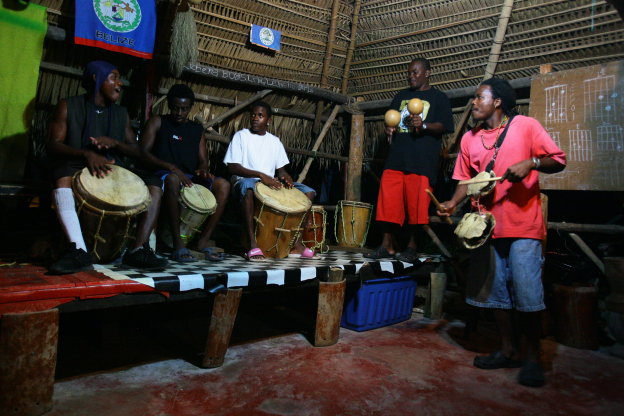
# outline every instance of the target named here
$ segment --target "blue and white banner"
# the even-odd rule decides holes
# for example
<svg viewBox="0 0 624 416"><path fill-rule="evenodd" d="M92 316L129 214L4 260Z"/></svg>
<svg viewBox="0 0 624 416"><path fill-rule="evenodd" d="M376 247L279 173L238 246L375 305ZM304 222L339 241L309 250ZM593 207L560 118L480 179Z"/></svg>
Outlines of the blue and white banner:
<svg viewBox="0 0 624 416"><path fill-rule="evenodd" d="M250 35L250 42L253 44L270 49L274 50L279 51L280 49L281 32L276 30L265 27L252 24Z"/></svg>
<svg viewBox="0 0 624 416"><path fill-rule="evenodd" d="M75 0L75 7L76 11L75 18L75 43L78 44L97 47L109 50L128 54L142 58L151 59L153 54L156 26L156 15L155 0Z"/></svg>

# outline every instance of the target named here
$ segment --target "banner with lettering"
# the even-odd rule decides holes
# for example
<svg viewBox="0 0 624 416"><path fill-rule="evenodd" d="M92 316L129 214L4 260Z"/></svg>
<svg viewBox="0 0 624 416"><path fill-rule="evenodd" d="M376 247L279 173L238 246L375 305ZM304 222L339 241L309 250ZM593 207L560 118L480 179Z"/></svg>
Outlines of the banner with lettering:
<svg viewBox="0 0 624 416"><path fill-rule="evenodd" d="M280 31L252 24L250 35L250 42L253 44L270 49L274 50L279 51L280 49L281 32Z"/></svg>
<svg viewBox="0 0 624 416"><path fill-rule="evenodd" d="M152 59L156 27L156 15L155 0L75 0L75 44L97 47L117 52L124 53L146 59Z"/></svg>

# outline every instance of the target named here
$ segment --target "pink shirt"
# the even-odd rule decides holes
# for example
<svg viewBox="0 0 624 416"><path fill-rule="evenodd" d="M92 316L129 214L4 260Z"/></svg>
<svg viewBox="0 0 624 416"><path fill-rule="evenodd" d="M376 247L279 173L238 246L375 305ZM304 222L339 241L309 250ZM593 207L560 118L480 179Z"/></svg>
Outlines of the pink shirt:
<svg viewBox="0 0 624 416"><path fill-rule="evenodd" d="M497 183L492 193L485 197L481 197L480 201L496 220L496 225L492 234L493 238L526 238L543 239L545 234L540 200L539 173L533 169L521 182L513 183L506 181ZM538 121L529 117L518 115L513 120L498 154L494 167L495 176L502 176L509 166L532 157L549 157L562 164L566 164L566 155L558 147ZM476 127L463 135L460 150L452 179L466 180L485 170L494 153L494 149L486 150L482 142L488 147L492 146L496 140L498 129L486 130Z"/></svg>

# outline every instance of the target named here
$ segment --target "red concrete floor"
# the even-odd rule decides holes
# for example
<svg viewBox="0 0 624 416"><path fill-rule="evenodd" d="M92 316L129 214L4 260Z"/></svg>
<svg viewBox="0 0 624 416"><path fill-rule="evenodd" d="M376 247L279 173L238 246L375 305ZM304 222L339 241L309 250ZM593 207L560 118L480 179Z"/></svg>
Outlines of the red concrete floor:
<svg viewBox="0 0 624 416"><path fill-rule="evenodd" d="M59 352L59 375L54 394L54 409L45 416L141 416L242 415L318 416L493 415L624 415L623 379L624 361L601 352L576 349L560 345L549 339L543 341L547 385L538 389L519 386L515 380L517 369L487 371L474 368L472 362L476 350L492 348L493 331L482 325L466 340L457 336L462 332L452 324L426 325L416 317L406 322L365 332L358 332L342 329L338 343L332 347L314 348L301 334L291 333L256 337L262 330L256 326L256 332L246 339L239 334L235 345L229 348L224 366L216 369L200 369L190 362L169 354L171 345L193 343L182 337L174 337L168 346L158 345L157 337L171 338L166 329L146 343L130 341L141 334L120 334L134 347L118 354L106 341L104 346L109 355L126 354L117 357L118 362L131 361L122 366L110 367L96 352L88 352L88 340L71 352L62 345ZM179 323L178 327L195 327L191 321ZM60 337L71 340L70 333Z"/></svg>

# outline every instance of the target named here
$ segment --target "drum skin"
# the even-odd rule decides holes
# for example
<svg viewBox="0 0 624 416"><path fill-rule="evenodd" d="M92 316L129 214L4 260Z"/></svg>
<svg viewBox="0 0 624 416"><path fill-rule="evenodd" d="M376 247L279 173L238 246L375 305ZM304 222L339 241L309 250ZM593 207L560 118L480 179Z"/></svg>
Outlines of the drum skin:
<svg viewBox="0 0 624 416"><path fill-rule="evenodd" d="M360 248L364 246L366 239L372 215L373 205L361 202L342 200L338 202L335 214L335 235L338 246L345 247L355 247Z"/></svg>
<svg viewBox="0 0 624 416"><path fill-rule="evenodd" d="M148 189L141 178L128 170L115 165L108 165L112 168L108 175L103 178L92 176L86 168L73 175L72 186L83 236L88 249L94 256L96 262L101 263L111 262L119 256L129 240L135 217L147 208L151 200Z"/></svg>
<svg viewBox="0 0 624 416"><path fill-rule="evenodd" d="M302 243L307 247L317 252L326 252L326 246L325 242L326 236L326 212L322 206L313 206L308 214L310 221L305 221L305 223L310 223L304 227L302 234Z"/></svg>
<svg viewBox="0 0 624 416"><path fill-rule="evenodd" d="M302 192L294 188L290 189L285 188L273 189L259 182L255 186L254 194L255 198L254 210L255 230L255 236L258 246L263 252L266 257L279 258L286 258L302 230L301 227L305 214L310 210L311 202Z"/></svg>
<svg viewBox="0 0 624 416"><path fill-rule="evenodd" d="M211 191L207 188L197 183L190 187L183 187L180 192L179 202L180 208L180 235L185 245L186 245L192 240L196 233L201 231L201 228L206 219L216 211L217 205L216 199ZM168 247L173 247L173 241L171 237L170 227L167 221L163 221L160 227L159 237Z"/></svg>

